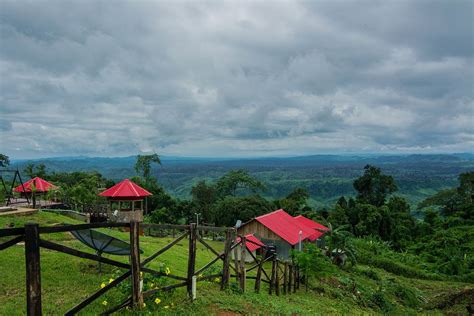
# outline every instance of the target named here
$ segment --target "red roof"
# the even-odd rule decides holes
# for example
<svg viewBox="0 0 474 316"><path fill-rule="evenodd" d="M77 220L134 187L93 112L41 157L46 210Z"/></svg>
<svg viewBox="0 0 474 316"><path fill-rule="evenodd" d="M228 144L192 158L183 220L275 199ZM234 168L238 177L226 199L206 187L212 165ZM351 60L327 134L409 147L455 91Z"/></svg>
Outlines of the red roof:
<svg viewBox="0 0 474 316"><path fill-rule="evenodd" d="M249 234L244 237L247 239L246 243L246 247L250 253L262 247L263 246L265 246L266 245L262 242L252 234ZM239 243L241 238L239 236L236 241L238 243ZM248 241L250 240L251 242Z"/></svg>
<svg viewBox="0 0 474 316"><path fill-rule="evenodd" d="M135 200L140 199L144 197L152 195L151 193L136 184L128 179L126 179L106 190L98 195L101 196L108 197L112 199L123 200Z"/></svg>
<svg viewBox="0 0 474 316"><path fill-rule="evenodd" d="M329 231L329 228L319 223L312 220L301 215L297 216L293 218L302 225L304 225L314 230L316 230L317 236L317 238L320 238L325 232Z"/></svg>
<svg viewBox="0 0 474 316"><path fill-rule="evenodd" d="M276 211L254 218L256 220L265 226L287 242L292 245L296 245L299 241L299 232L302 231L301 240L303 241L307 239L313 241L318 238L318 234L311 228L307 226L302 224L282 209Z"/></svg>
<svg viewBox="0 0 474 316"><path fill-rule="evenodd" d="M51 190L58 189L58 187L41 178L37 177L31 179L23 184L23 185L24 186L20 185L13 190L16 192L32 192L32 184L36 188L36 192L46 192Z"/></svg>

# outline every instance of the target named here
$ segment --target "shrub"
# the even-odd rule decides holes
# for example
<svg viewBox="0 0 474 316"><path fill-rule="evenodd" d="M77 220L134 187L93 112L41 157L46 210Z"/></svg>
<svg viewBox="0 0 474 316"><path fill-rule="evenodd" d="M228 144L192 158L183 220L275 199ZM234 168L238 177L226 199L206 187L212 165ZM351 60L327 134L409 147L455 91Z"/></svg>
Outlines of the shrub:
<svg viewBox="0 0 474 316"><path fill-rule="evenodd" d="M371 303L383 311L386 312L390 311L393 307L393 306L390 302L386 297L384 293L380 290L378 291L373 293L371 297L370 298Z"/></svg>
<svg viewBox="0 0 474 316"><path fill-rule="evenodd" d="M379 275L373 270L362 270L361 273L366 276L373 280L380 281L381 279Z"/></svg>
<svg viewBox="0 0 474 316"><path fill-rule="evenodd" d="M392 291L395 296L401 301L403 305L414 308L419 306L420 302L416 293L411 289L405 287L399 284L397 284L393 286Z"/></svg>

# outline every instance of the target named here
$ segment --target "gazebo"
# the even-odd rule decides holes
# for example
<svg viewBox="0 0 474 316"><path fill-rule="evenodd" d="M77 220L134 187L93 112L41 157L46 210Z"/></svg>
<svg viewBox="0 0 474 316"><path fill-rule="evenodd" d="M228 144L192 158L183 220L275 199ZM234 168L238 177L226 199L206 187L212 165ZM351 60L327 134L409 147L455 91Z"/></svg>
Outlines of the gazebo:
<svg viewBox="0 0 474 316"><path fill-rule="evenodd" d="M99 196L106 197L109 201L109 205L108 216L109 220L120 222L129 222L132 220L139 221L143 221L144 200L147 196L151 196L152 194L127 178L108 189L99 194Z"/></svg>
<svg viewBox="0 0 474 316"><path fill-rule="evenodd" d="M24 184L20 185L13 189L14 192L22 193L20 194L24 195L31 196L32 200L33 208L36 208L36 194L44 194L50 191L55 190L59 188L53 184L39 177L35 177L24 183Z"/></svg>

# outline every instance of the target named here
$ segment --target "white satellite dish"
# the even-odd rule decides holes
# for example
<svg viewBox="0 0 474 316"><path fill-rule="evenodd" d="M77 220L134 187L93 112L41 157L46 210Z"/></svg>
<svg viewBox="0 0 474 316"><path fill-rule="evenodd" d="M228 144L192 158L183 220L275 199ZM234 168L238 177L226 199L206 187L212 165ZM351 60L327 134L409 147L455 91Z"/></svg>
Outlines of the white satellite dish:
<svg viewBox="0 0 474 316"><path fill-rule="evenodd" d="M237 220L236 224L235 225L236 228L238 228L242 225L242 221L241 220Z"/></svg>

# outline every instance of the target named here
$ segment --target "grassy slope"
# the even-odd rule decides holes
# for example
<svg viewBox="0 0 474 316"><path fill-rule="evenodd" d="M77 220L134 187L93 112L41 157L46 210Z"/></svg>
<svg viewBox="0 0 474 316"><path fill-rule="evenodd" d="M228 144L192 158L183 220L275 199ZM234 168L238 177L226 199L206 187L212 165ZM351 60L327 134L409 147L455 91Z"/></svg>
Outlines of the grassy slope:
<svg viewBox="0 0 474 316"><path fill-rule="evenodd" d="M309 315L317 313L360 313L381 312L380 306L374 305L372 297L377 292L382 292L388 303L389 311L393 313L414 313L429 309L449 295L472 285L443 281L431 281L406 278L389 273L384 270L361 265L349 271L335 269L333 273L325 275L312 282L308 292L303 289L292 295L276 297L267 295L265 286L260 294L252 293L253 283L249 281L247 294L239 294L231 290L220 292L218 283L210 282L198 283L198 299L191 305L187 299L183 287L172 293L164 293L158 296L163 300L159 305L153 304L153 299L147 302L147 308L142 314L159 311L171 314L197 314L201 315L235 313L270 314L294 314ZM98 289L101 282L107 281L112 274L112 269L104 265L103 274L98 274L96 263L47 250L41 250L43 310L46 314L61 314ZM0 315L9 315L23 313L25 308L24 263L24 249L22 245L17 245L1 252L0 263ZM187 242L183 241L152 263L151 267L158 268L160 263L165 263L177 275L185 275L187 258L186 254ZM28 221L38 222L42 225L52 225L58 223L78 223L70 218L48 213L40 213L29 217L0 217L0 229L9 225L21 226ZM100 298L85 310L83 314L96 314L106 308L101 304L105 299L111 306L125 297L117 288L108 293L106 297ZM170 241L169 238L142 237L141 246L146 257ZM78 249L90 251L68 234L62 233L43 236ZM213 258L213 254L199 245L196 268L202 266ZM126 240L129 234L106 229L105 232ZM415 301L396 292L396 288L402 288L415 296ZM462 312L465 304L461 302L447 310ZM367 270L374 271L380 280L375 280L367 275ZM222 248L222 243L212 242L216 249ZM113 257L126 263L127 257ZM170 305L169 309L163 308Z"/></svg>

